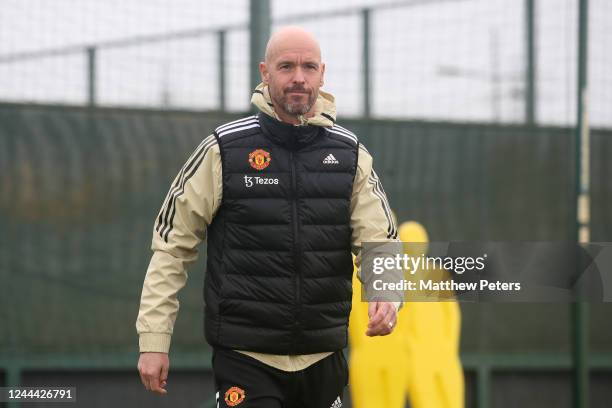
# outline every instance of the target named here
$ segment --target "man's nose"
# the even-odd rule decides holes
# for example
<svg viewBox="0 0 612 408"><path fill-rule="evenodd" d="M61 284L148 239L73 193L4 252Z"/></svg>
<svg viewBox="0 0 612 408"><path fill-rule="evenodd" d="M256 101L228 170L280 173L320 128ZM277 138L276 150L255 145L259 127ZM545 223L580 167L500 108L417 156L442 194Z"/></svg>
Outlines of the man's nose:
<svg viewBox="0 0 612 408"><path fill-rule="evenodd" d="M298 83L304 83L305 81L305 77L303 71L301 67L297 67L295 71L294 70L293 82Z"/></svg>

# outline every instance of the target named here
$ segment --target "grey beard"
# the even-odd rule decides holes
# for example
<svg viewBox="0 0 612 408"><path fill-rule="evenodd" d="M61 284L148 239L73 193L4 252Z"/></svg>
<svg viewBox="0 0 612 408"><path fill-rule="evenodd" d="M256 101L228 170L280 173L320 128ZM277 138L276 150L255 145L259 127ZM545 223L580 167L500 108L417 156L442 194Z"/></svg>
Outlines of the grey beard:
<svg viewBox="0 0 612 408"><path fill-rule="evenodd" d="M294 109L294 107L290 104L286 104L285 107L285 111L290 114L297 115L302 115L306 113L311 109L312 105L310 104L301 105L301 109Z"/></svg>

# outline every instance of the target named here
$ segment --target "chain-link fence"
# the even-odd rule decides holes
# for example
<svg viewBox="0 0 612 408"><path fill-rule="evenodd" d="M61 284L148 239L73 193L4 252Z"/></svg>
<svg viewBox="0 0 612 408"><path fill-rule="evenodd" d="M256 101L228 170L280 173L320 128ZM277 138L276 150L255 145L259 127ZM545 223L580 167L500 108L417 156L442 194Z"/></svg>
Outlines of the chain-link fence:
<svg viewBox="0 0 612 408"><path fill-rule="evenodd" d="M320 38L327 69L326 89L337 95L340 115L427 120L574 125L576 118L577 0L413 0L393 2L369 0L358 3L313 1L296 11L295 3L278 1L272 3L273 28L286 24L301 24ZM94 103L103 106L133 106L178 109L246 111L248 107L250 65L249 61L248 4L246 0L210 4L186 0L177 3L129 1L112 7L105 3L91 1L46 3L30 0L4 3L0 20L0 100L78 104ZM589 40L590 123L597 127L612 127L611 69L612 57L612 8L607 0L591 0Z"/></svg>
<svg viewBox="0 0 612 408"><path fill-rule="evenodd" d="M0 5L0 279L0 384L34 384L44 378L90 384L101 381L119 391L124 374L109 371L88 376L73 375L80 370L123 370L134 365L137 350L134 325L155 215L171 180L187 155L214 127L249 109L250 75L248 1L79 1L7 0ZM376 165L399 220L416 219L424 224L433 240L574 240L575 214L578 36L578 0L496 0L318 1L303 3L272 1L272 28L298 23L320 38L327 68L325 89L336 95L341 123L355 131L374 156ZM491 401L498 407L517 397L528 402L533 394L553 389L561 406L569 406L571 309L554 305L463 305L462 349L467 379L467 401ZM591 127L590 190L591 240L612 240L611 138L612 113L612 5L606 0L590 0L588 41L589 123ZM190 283L181 294L181 311L173 341L174 365L182 370L202 369L210 359L201 335L203 266L201 262L191 270ZM608 327L609 306L593 306L589 334L593 406L607 406L612 334ZM85 387L91 400L104 401L103 393ZM120 391L135 398L137 383L131 391ZM179 381L183 385L196 380L188 376ZM55 377L43 370L60 369ZM515 374L521 370L533 370L530 375Z"/></svg>

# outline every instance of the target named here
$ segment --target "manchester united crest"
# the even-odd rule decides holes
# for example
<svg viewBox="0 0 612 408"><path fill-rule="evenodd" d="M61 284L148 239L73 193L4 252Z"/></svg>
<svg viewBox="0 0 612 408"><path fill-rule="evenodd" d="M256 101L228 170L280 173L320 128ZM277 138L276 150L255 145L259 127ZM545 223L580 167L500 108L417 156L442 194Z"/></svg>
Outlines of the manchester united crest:
<svg viewBox="0 0 612 408"><path fill-rule="evenodd" d="M225 393L224 399L227 405L232 407L237 405L244 401L245 397L245 391L238 387L234 386L229 388Z"/></svg>
<svg viewBox="0 0 612 408"><path fill-rule="evenodd" d="M269 166L271 159L270 153L262 149L257 149L249 154L249 162L252 167L257 170L262 170Z"/></svg>

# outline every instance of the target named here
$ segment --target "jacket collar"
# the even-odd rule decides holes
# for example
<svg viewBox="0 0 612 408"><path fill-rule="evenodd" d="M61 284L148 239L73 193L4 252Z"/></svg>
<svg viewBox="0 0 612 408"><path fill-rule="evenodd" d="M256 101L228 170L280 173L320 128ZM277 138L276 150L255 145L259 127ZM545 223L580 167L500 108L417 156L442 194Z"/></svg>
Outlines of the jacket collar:
<svg viewBox="0 0 612 408"><path fill-rule="evenodd" d="M323 91L319 91L319 95L315 104L315 113L313 117L307 118L302 118L303 125L295 125L286 123L281 121L276 114L273 104L270 97L268 87L262 83L254 90L251 101L260 111L258 115L261 128L264 134L275 143L286 147L290 149L298 149L311 143L317 136L323 132L323 127L329 127L334 124L336 117L335 98L330 94Z"/></svg>
<svg viewBox="0 0 612 408"><path fill-rule="evenodd" d="M310 144L324 131L322 127L313 125L294 125L280 121L264 113L260 112L258 116L260 126L265 136L271 140L276 144L283 146L291 150L296 150L301 148Z"/></svg>

